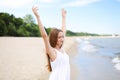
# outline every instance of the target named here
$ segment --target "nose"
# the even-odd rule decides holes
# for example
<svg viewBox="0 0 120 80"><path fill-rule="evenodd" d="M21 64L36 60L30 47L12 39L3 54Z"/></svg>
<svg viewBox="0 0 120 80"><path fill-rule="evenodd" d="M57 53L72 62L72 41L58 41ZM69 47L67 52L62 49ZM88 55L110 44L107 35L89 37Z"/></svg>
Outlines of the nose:
<svg viewBox="0 0 120 80"><path fill-rule="evenodd" d="M61 37L61 41L64 41L64 37Z"/></svg>

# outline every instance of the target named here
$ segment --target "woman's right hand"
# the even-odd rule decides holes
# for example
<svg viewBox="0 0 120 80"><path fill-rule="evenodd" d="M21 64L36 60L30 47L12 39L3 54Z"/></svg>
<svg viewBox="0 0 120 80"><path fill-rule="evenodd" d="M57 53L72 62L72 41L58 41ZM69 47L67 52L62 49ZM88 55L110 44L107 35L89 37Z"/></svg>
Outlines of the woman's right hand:
<svg viewBox="0 0 120 80"><path fill-rule="evenodd" d="M37 6L33 6L32 9L33 12L36 17L39 17L38 11L38 7Z"/></svg>

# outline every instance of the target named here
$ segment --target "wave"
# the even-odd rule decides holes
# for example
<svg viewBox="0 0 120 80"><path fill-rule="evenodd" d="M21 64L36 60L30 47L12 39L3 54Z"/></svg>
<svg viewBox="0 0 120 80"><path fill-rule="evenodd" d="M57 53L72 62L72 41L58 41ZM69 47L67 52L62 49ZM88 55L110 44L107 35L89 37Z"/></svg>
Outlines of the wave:
<svg viewBox="0 0 120 80"><path fill-rule="evenodd" d="M120 70L120 56L118 56L114 58L113 57L112 62L115 63L114 67L118 70Z"/></svg>
<svg viewBox="0 0 120 80"><path fill-rule="evenodd" d="M86 41L83 41L83 45L82 45L81 49L87 52L96 52L97 51L96 46L92 45L88 40L84 40Z"/></svg>
<svg viewBox="0 0 120 80"><path fill-rule="evenodd" d="M120 63L120 60L118 56L112 59L113 64L114 63Z"/></svg>
<svg viewBox="0 0 120 80"><path fill-rule="evenodd" d="M120 70L120 63L117 63L117 65L116 63L114 67L118 70Z"/></svg>
<svg viewBox="0 0 120 80"><path fill-rule="evenodd" d="M76 38L76 41L80 43L80 42L84 41L82 39L78 38Z"/></svg>

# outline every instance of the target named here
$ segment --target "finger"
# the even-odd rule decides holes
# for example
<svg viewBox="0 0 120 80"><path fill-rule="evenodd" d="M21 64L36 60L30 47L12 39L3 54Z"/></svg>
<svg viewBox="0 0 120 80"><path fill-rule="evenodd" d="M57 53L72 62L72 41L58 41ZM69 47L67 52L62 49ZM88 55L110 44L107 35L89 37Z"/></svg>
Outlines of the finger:
<svg viewBox="0 0 120 80"><path fill-rule="evenodd" d="M38 7L34 5L32 8L33 9L37 9L38 11Z"/></svg>
<svg viewBox="0 0 120 80"><path fill-rule="evenodd" d="M66 13L66 11L63 7L62 12L65 13Z"/></svg>
<svg viewBox="0 0 120 80"><path fill-rule="evenodd" d="M35 10L35 6L33 6L32 8L33 12Z"/></svg>

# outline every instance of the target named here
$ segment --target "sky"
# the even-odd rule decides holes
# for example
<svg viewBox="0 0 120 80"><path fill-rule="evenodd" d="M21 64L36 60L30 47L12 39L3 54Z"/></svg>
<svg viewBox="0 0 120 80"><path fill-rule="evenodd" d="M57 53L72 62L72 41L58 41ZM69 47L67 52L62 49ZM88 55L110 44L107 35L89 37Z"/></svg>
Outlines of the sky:
<svg viewBox="0 0 120 80"><path fill-rule="evenodd" d="M41 18L42 24L46 27L52 27L61 28L61 19L62 21L61 12L62 7L63 9L64 7L67 12L66 21L66 26L67 30L70 30L74 32L84 32L102 34L120 34L120 0L18 0L0 0L0 12L8 12L6 13L12 14L16 17L21 17L22 19L25 15L30 14L32 15L35 21L36 21L35 17L33 14L32 10L32 6L34 6L34 5L38 7L39 11L38 11Z"/></svg>

